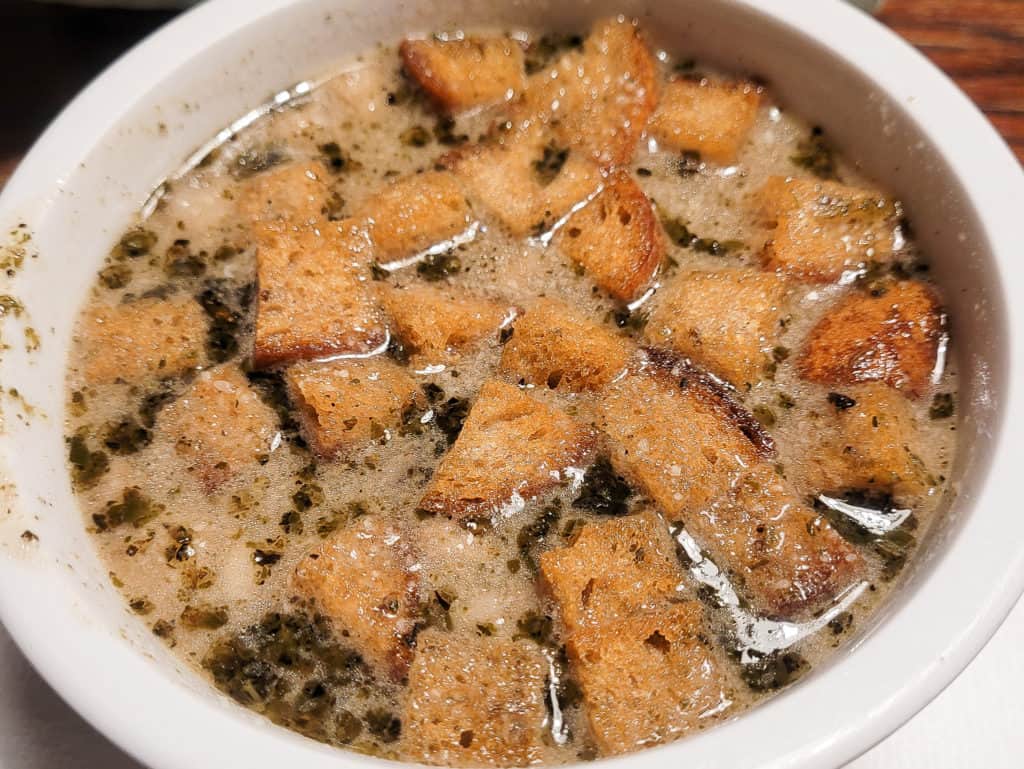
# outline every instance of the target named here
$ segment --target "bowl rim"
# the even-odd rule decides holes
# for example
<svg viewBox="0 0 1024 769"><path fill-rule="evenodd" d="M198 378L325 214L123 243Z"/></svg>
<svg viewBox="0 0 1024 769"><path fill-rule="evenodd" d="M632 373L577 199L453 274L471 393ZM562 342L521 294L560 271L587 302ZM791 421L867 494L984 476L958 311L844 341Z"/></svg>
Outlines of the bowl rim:
<svg viewBox="0 0 1024 769"><path fill-rule="evenodd" d="M660 767L683 757L696 766L734 766L729 757L752 754L743 737L759 723L757 751L764 767L825 767L846 763L891 733L947 686L988 641L1024 590L1024 523L976 514L967 519L942 558L954 563L961 554L987 553L965 577L947 565L924 577L904 606L844 657L816 676L815 685L799 687L734 721L679 742L602 762L617 767L644 761ZM1024 276L1014 270L1015 218L1024 203L1024 175L1015 157L978 109L949 79L907 43L872 18L839 2L727 0L812 39L879 87L888 99L906 107L963 187L990 242L1006 309L1008 384L1024 379L1024 308L1008 299L1024 295ZM270 761L302 761L310 769L340 765L380 767L380 760L322 746L231 709L221 709L181 688L168 692L160 715L138 711L125 719L120 712L126 701L140 702L141 689L159 682L141 663L114 674L116 688L93 686L97 672L88 665L69 664L64 643L41 637L27 598L32 593L0 581L0 619L40 675L83 717L130 754L153 769L182 769L198 755L224 766L249 765L251 755ZM133 103L174 72L189 57L217 43L245 23L268 17L302 0L211 0L174 19L116 61L62 111L27 154L0 197L0 212L23 212L46 206L56 193L54 182L73 170ZM973 507L979 510L1011 505L1022 452L1009 441L1024 431L1024 408L1016 391L1007 384L1000 432L993 437L993 460ZM187 727L191 746L182 752L178 729ZM939 599L951 608L938 618L931 607ZM820 699L830 684L837 692L830 703ZM873 678L885 680L873 687L853 685ZM825 703L831 710L827 719L819 711ZM788 724L798 737L783 734ZM962 152L968 138L971 152Z"/></svg>

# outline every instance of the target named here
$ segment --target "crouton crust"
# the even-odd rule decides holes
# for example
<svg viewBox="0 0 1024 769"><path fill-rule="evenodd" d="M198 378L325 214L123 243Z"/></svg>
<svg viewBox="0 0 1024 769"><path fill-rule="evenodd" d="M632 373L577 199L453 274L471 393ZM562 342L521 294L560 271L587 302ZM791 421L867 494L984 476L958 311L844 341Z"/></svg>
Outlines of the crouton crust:
<svg viewBox="0 0 1024 769"><path fill-rule="evenodd" d="M329 189L325 182L326 172L321 164L313 162L291 164L256 175L242 185L237 200L238 211L253 224L263 221L285 220L294 225L315 223L323 220L323 211L329 196Z"/></svg>
<svg viewBox="0 0 1024 769"><path fill-rule="evenodd" d="M365 221L374 247L374 256L379 263L415 255L466 231L472 221L471 211L461 188L451 172L431 171L401 178L388 183L361 206L354 218Z"/></svg>
<svg viewBox="0 0 1024 769"><path fill-rule="evenodd" d="M418 635L416 655L411 667L402 723L406 749L419 760L433 765L520 767L541 761L540 744L547 714L544 698L548 666L537 646L529 642L494 637L456 638L439 631L428 630Z"/></svg>
<svg viewBox="0 0 1024 769"><path fill-rule="evenodd" d="M306 362L296 364L285 372L291 399L298 409L303 434L315 453L322 458L330 458L380 437L383 431L401 424L404 409L416 401L421 394L416 382L404 369L386 358L378 357L364 360L349 359L324 363Z"/></svg>
<svg viewBox="0 0 1024 769"><path fill-rule="evenodd" d="M632 352L631 344L623 337L582 317L561 301L550 299L539 299L529 305L524 314L516 320L512 337L504 347L499 367L503 373L527 384L574 392L598 390L623 370Z"/></svg>
<svg viewBox="0 0 1024 769"><path fill-rule="evenodd" d="M459 40L405 40L400 44L399 53L405 70L439 106L448 111L456 111L503 102L520 93L525 85L524 56L522 45L506 36L473 36Z"/></svg>
<svg viewBox="0 0 1024 769"><path fill-rule="evenodd" d="M405 536L387 522L374 516L364 516L336 532L302 558L292 577L292 588L303 596L313 599L318 609L333 622L336 631L343 634L370 666L396 680L404 678L412 658L413 635L418 614L419 579L411 568L415 562L415 555Z"/></svg>
<svg viewBox="0 0 1024 769"><path fill-rule="evenodd" d="M702 158L722 165L734 162L755 121L760 101L758 89L750 83L718 84L680 79L671 80L662 90L659 105L648 126L649 133L666 149L698 152Z"/></svg>
<svg viewBox="0 0 1024 769"><path fill-rule="evenodd" d="M585 459L594 443L593 433L556 409L538 401L511 385L492 379L484 383L456 441L435 472L419 506L423 510L459 519L488 517L516 498L528 499L540 492L559 483L566 468L577 465Z"/></svg>
<svg viewBox="0 0 1024 769"><path fill-rule="evenodd" d="M464 294L453 294L437 288L423 285L411 285L404 288L384 287L380 293L383 305L392 322L393 331L418 359L435 363L443 363L451 360L468 347L492 334L513 318L518 310L510 304Z"/></svg>
<svg viewBox="0 0 1024 769"><path fill-rule="evenodd" d="M726 269L715 271L689 271L672 278L654 297L649 318L644 330L644 338L651 344L666 347L701 364L738 387L760 381L782 328L780 322L784 314L788 283L776 274L746 269Z"/></svg>
<svg viewBox="0 0 1024 769"><path fill-rule="evenodd" d="M798 371L805 379L831 386L841 386L879 380L911 397L919 397L927 388L935 365L939 342L943 333L944 317L937 298L930 288L918 281L900 281L889 283L871 292L852 292L821 319L811 331L797 360Z"/></svg>
<svg viewBox="0 0 1024 769"><path fill-rule="evenodd" d="M272 441L278 427L278 417L249 386L247 379L235 365L226 364L203 372L179 398L160 412L157 429L175 439L176 452L188 466L188 471L196 476L207 494L213 492L237 473L239 469L250 465L269 455Z"/></svg>
<svg viewBox="0 0 1024 769"><path fill-rule="evenodd" d="M771 177L758 194L758 203L766 223L773 231L762 255L764 269L781 271L804 281L826 283L837 281L845 272L861 269L869 262L888 263L894 258L896 205L876 192L818 180Z"/></svg>
<svg viewBox="0 0 1024 769"><path fill-rule="evenodd" d="M207 329L206 315L195 300L140 299L130 303L113 306L96 306L83 316L78 332L82 348L82 371L85 382L92 384L108 384L120 381L134 383L152 376L167 377L179 375L203 362L203 343Z"/></svg>
<svg viewBox="0 0 1024 769"><path fill-rule="evenodd" d="M259 224L255 227L257 240L257 279L258 285L254 353L254 365L261 367L283 362L342 354L370 352L386 342L387 330L375 298L367 286L370 246L365 232L350 221L315 225L294 226L287 223Z"/></svg>
<svg viewBox="0 0 1024 769"><path fill-rule="evenodd" d="M599 194L572 214L556 236L556 244L571 259L582 267L597 284L618 300L628 302L636 298L648 285L664 257L665 251L664 237L650 201L628 173L620 172L612 176Z"/></svg>

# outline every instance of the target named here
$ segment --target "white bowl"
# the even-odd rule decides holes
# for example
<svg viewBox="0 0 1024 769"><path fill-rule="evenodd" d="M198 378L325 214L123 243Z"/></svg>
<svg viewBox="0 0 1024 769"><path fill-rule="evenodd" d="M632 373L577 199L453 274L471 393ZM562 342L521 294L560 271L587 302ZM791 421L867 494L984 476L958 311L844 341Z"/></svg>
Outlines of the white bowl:
<svg viewBox="0 0 1024 769"><path fill-rule="evenodd" d="M910 565L902 588L857 639L795 687L740 718L681 742L610 761L623 767L820 767L841 765L886 736L948 684L990 637L1024 587L1024 517L1020 509L1022 402L1019 383L1024 380L1024 277L1019 265L1024 188L1020 167L988 123L953 85L911 48L868 17L838 2L728 0L672 1L594 0L590 3L384 0L365 5L354 0L214 0L179 18L119 61L70 105L41 138L0 198L2 233L24 222L31 254L7 290L26 305L21 318L7 318L0 376L5 391L13 386L36 410L30 417L12 396L4 396L5 431L0 442L8 499L0 511L0 618L47 681L88 720L130 753L156 769L271 766L372 766L377 760L331 749L279 728L233 704L175 659L125 607L91 546L69 486L62 433L63 377L72 321L102 257L156 184L198 146L241 114L301 79L323 74L378 40L393 41L405 32L463 24L583 28L591 17L621 11L638 15L660 44L733 69L761 74L788 106L823 126L842 148L903 199L938 279L946 287L956 355L960 366L958 497ZM41 350L26 353L19 324L31 324L42 336ZM21 538L25 529L38 534L38 542Z"/></svg>

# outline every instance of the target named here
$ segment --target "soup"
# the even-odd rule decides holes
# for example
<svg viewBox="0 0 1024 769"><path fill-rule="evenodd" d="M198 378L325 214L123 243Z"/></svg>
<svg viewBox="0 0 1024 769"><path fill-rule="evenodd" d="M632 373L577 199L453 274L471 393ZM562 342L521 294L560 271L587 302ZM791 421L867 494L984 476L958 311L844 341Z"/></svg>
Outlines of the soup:
<svg viewBox="0 0 1024 769"><path fill-rule="evenodd" d="M67 438L71 478L93 538L131 609L174 651L235 701L311 738L383 757L442 765L553 764L620 754L685 736L739 715L826 659L880 605L949 491L956 395L941 298L898 203L749 74L723 73L649 46L634 21L612 17L578 37L484 30L445 33L370 50L337 75L301 85L225 130L161 187L109 254L79 320L68 376Z"/></svg>

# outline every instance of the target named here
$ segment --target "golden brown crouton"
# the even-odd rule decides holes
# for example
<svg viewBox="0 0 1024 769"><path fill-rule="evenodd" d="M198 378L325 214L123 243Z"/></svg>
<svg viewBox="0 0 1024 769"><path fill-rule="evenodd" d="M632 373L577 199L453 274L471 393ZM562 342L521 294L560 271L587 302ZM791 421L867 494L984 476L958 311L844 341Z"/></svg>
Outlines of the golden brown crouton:
<svg viewBox="0 0 1024 769"><path fill-rule="evenodd" d="M319 611L332 620L335 630L346 637L369 665L397 680L405 677L412 655L413 632L419 612L418 600L419 580L412 568L415 557L405 537L390 524L374 516L364 516L333 534L323 543L304 556L293 575L293 586L300 594L314 600Z"/></svg>
<svg viewBox="0 0 1024 769"><path fill-rule="evenodd" d="M646 288L662 260L665 252L664 237L649 200L633 179L623 171L609 178L601 192L581 208L573 213L556 235L556 244L602 288L621 301L631 302Z"/></svg>
<svg viewBox="0 0 1024 769"><path fill-rule="evenodd" d="M591 731L602 754L619 754L675 739L728 708L729 700L724 690L722 674L709 642L702 632L701 606L695 601L686 601L636 613L626 618L589 629L573 636L568 645L570 657L579 679Z"/></svg>
<svg viewBox="0 0 1024 769"><path fill-rule="evenodd" d="M158 431L174 438L176 451L188 465L188 470L196 475L207 492L212 492L241 470L268 458L278 425L277 416L249 386L247 379L236 366L228 364L203 372L178 399L159 413Z"/></svg>
<svg viewBox="0 0 1024 769"><path fill-rule="evenodd" d="M523 316L516 320L512 337L505 345L500 362L501 371L528 384L576 392L599 389L623 370L633 349L625 338L582 317L560 301L542 298L531 304Z"/></svg>
<svg viewBox="0 0 1024 769"><path fill-rule="evenodd" d="M780 332L787 289L785 280L774 274L745 269L726 269L711 272L701 271L685 272L673 278L655 295L644 333L645 339L652 344L666 347L697 362L738 387L757 382L762 376Z"/></svg>
<svg viewBox="0 0 1024 769"><path fill-rule="evenodd" d="M724 165L734 162L755 121L760 100L757 87L749 83L727 85L676 79L663 88L658 108L651 120L648 129L663 147L673 150L695 151L704 159Z"/></svg>
<svg viewBox="0 0 1024 769"><path fill-rule="evenodd" d="M850 490L874 490L892 494L899 500L912 499L926 492L929 485L929 473L921 458L923 454L922 439L910 404L905 397L883 384L874 383L844 389L841 394L853 401L852 405L843 404L844 408L827 407L826 426L822 429L819 444L808 454L807 465L808 483L817 490L832 493Z"/></svg>
<svg viewBox="0 0 1024 769"><path fill-rule="evenodd" d="M380 292L384 307L392 321L394 332L418 359L432 363L448 362L454 355L489 335L494 334L515 316L516 308L508 304L463 294L452 294L426 285L412 285L403 289L387 287Z"/></svg>
<svg viewBox="0 0 1024 769"><path fill-rule="evenodd" d="M237 202L238 209L241 215L252 223L284 219L294 225L320 221L323 217L323 211L330 194L325 181L325 170L319 163L296 163L262 173L253 177L242 186Z"/></svg>
<svg viewBox="0 0 1024 769"><path fill-rule="evenodd" d="M137 382L151 376L166 377L177 376L200 363L207 329L206 315L194 300L141 299L128 304L113 306L98 306L86 313L79 329L83 353L83 376L88 384L105 384L120 381Z"/></svg>
<svg viewBox="0 0 1024 769"><path fill-rule="evenodd" d="M375 299L367 286L370 245L365 232L348 222L324 222L319 225L293 226L287 223L261 224L256 226L258 287L254 352L254 364L259 367L282 362L341 354L370 352L385 342L387 331Z"/></svg>
<svg viewBox="0 0 1024 769"><path fill-rule="evenodd" d="M487 517L500 511L504 506L528 499L545 489L558 484L565 474L565 470L582 462L593 444L593 434L561 412L532 398L515 387L496 380L488 380L483 386L454 445L440 463L420 503L421 509L460 519Z"/></svg>
<svg viewBox="0 0 1024 769"><path fill-rule="evenodd" d="M845 272L862 269L868 262L885 263L893 258L896 208L893 203L874 192L825 181L772 177L761 190L759 197L764 217L774 231L763 252L764 268L778 270L812 282L834 282Z"/></svg>
<svg viewBox="0 0 1024 769"><path fill-rule="evenodd" d="M415 401L420 392L416 383L406 370L386 358L377 357L363 360L351 359L323 363L305 362L290 367L286 373L290 396L297 406L304 435L315 453L325 459L383 436L384 431L401 423L403 410Z"/></svg>
<svg viewBox="0 0 1024 769"><path fill-rule="evenodd" d="M860 292L851 293L821 319L811 331L797 362L800 375L808 380L832 386L840 386L878 380L913 397L920 396L927 387L934 367L944 324L943 313L933 292L924 284L912 280L889 283L870 293Z"/></svg>
<svg viewBox="0 0 1024 769"><path fill-rule="evenodd" d="M399 51L405 71L445 110L454 111L508 101L523 90L525 82L523 49L519 43L505 36L490 36L448 40L403 40Z"/></svg>
<svg viewBox="0 0 1024 769"><path fill-rule="evenodd" d="M402 719L405 748L411 758L429 764L445 766L480 766L521 767L536 763L542 758L540 748L547 715L544 697L548 665L535 643L491 637L469 638L452 636L441 631L429 630L418 635L416 654L410 669L408 690Z"/></svg>
<svg viewBox="0 0 1024 769"><path fill-rule="evenodd" d="M471 221L471 213L463 192L451 172L427 172L401 178L389 183L363 204L356 217L366 221L371 235L376 260L382 263L414 255L467 230Z"/></svg>
<svg viewBox="0 0 1024 769"><path fill-rule="evenodd" d="M690 597L667 525L656 512L650 511L598 523L585 524L572 545L545 551L540 558L540 571L546 587L559 606L562 621L570 637L589 628L603 628L638 611L654 608L668 602Z"/></svg>

